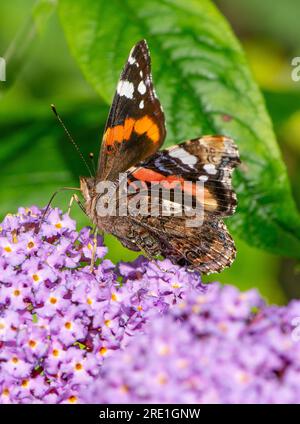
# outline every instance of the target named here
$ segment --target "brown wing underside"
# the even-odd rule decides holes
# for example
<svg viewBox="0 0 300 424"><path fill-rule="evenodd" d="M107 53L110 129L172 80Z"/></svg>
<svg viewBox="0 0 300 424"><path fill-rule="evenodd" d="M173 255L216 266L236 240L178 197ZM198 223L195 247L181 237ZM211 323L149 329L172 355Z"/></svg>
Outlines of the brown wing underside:
<svg viewBox="0 0 300 424"><path fill-rule="evenodd" d="M139 249L146 254L147 257L155 259L158 256L169 258L172 262L181 266L186 266L190 269L206 274L222 271L225 267L229 267L232 263L236 255L236 251L234 243L224 223L218 220L205 221L201 227L193 228L186 227L185 219L174 217L136 217L129 220L127 224L127 230L126 239L121 239L121 242L127 247L131 248L135 246L135 250Z"/></svg>

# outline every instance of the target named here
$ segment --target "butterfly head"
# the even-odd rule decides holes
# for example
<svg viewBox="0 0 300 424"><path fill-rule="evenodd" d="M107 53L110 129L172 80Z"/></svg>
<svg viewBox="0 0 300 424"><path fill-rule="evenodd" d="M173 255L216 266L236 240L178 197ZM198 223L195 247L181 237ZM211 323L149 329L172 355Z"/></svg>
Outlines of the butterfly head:
<svg viewBox="0 0 300 424"><path fill-rule="evenodd" d="M85 200L85 205L86 213L90 216L93 210L93 200L95 199L96 195L95 184L96 186L96 181L94 177L80 177L80 189Z"/></svg>

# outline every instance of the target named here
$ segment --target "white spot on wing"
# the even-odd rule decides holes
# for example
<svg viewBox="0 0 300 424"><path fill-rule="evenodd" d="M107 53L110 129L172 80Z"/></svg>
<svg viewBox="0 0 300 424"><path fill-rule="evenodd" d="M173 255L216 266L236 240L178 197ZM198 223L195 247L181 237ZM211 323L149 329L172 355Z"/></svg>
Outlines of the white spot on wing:
<svg viewBox="0 0 300 424"><path fill-rule="evenodd" d="M141 81L138 86L138 90L141 95L145 94L146 90L146 86L144 82L142 81Z"/></svg>
<svg viewBox="0 0 300 424"><path fill-rule="evenodd" d="M202 175L197 179L202 182L206 182L208 180L208 176L206 175Z"/></svg>
<svg viewBox="0 0 300 424"><path fill-rule="evenodd" d="M133 83L130 82L126 80L120 80L117 87L117 91L120 96L124 96L130 99L134 98L133 97L134 87Z"/></svg>
<svg viewBox="0 0 300 424"><path fill-rule="evenodd" d="M139 104L139 108L142 109L144 108L144 102L142 99L141 102Z"/></svg>
<svg viewBox="0 0 300 424"><path fill-rule="evenodd" d="M133 47L130 52L128 59L129 64L131 64L131 65L135 63L136 61L136 60L132 55L134 48L135 47Z"/></svg>
<svg viewBox="0 0 300 424"><path fill-rule="evenodd" d="M168 152L171 157L179 159L183 164L191 166L192 165L194 165L198 162L197 157L191 154L184 149L182 148L177 148Z"/></svg>
<svg viewBox="0 0 300 424"><path fill-rule="evenodd" d="M209 174L213 175L217 173L217 171L215 165L211 164L207 164L203 166L203 169Z"/></svg>
<svg viewBox="0 0 300 424"><path fill-rule="evenodd" d="M130 56L129 55L128 61L130 65L131 63L131 65L135 63L135 61L136 61L134 57Z"/></svg>
<svg viewBox="0 0 300 424"><path fill-rule="evenodd" d="M143 77L143 71L140 71L139 75L140 73L140 77Z"/></svg>

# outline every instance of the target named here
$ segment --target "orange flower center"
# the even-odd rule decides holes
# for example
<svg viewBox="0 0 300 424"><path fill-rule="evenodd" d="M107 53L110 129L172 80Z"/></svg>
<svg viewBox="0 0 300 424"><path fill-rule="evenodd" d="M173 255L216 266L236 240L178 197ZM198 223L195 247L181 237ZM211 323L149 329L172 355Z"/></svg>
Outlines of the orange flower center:
<svg viewBox="0 0 300 424"><path fill-rule="evenodd" d="M33 348L37 345L36 341L32 340L28 340L30 341L28 343L31 348Z"/></svg>
<svg viewBox="0 0 300 424"><path fill-rule="evenodd" d="M101 355L105 355L108 349L105 347L101 347L99 352L100 352Z"/></svg>
<svg viewBox="0 0 300 424"><path fill-rule="evenodd" d="M80 371L83 367L81 363L76 363L75 368L75 369L79 371L79 369Z"/></svg>

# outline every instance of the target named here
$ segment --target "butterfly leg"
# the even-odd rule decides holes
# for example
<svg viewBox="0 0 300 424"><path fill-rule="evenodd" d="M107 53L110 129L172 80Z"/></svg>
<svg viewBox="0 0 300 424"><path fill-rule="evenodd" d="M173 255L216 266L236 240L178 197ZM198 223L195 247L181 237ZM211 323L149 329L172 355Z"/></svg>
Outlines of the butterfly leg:
<svg viewBox="0 0 300 424"><path fill-rule="evenodd" d="M86 213L85 210L85 209L83 205L76 194L73 194L71 197L68 208L67 213L69 216L70 214L71 208L74 202L75 201L79 206L84 213Z"/></svg>
<svg viewBox="0 0 300 424"><path fill-rule="evenodd" d="M96 226L93 231L94 235L93 240L92 254L90 268L90 272L93 273L94 271L95 262L96 254L97 244L97 240L98 230Z"/></svg>
<svg viewBox="0 0 300 424"><path fill-rule="evenodd" d="M166 272L174 274L176 273L172 270L163 268L164 267L161 267L157 260L156 260L155 264L161 272L168 273ZM152 262L154 261L152 258Z"/></svg>
<svg viewBox="0 0 300 424"><path fill-rule="evenodd" d="M79 200L76 194L73 194L71 197L68 208L67 213L69 216L70 214L71 208L75 199L76 202L79 202Z"/></svg>
<svg viewBox="0 0 300 424"><path fill-rule="evenodd" d="M70 201L68 207L67 214L70 215L70 211L74 201L74 197L75 195L73 194L70 199Z"/></svg>
<svg viewBox="0 0 300 424"><path fill-rule="evenodd" d="M162 268L158 262L158 260L154 260L152 257L152 262L155 263L155 264L160 271L164 273L174 273L173 271L165 269L166 268Z"/></svg>

